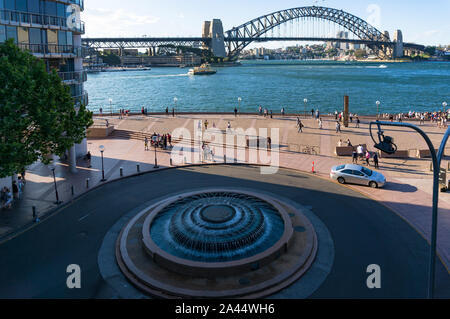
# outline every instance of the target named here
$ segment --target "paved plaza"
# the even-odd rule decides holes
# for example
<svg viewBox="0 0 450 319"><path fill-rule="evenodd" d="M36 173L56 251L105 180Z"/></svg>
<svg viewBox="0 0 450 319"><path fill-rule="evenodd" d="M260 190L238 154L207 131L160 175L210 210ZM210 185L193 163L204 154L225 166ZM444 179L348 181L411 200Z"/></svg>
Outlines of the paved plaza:
<svg viewBox="0 0 450 319"><path fill-rule="evenodd" d="M328 179L331 166L352 162L350 158L338 157L333 153L338 141L350 139L353 145L366 144L370 151L375 151L368 130L369 118L362 118L361 128L355 128L355 123L351 123L349 128L342 127L342 133L336 133L334 117L324 117L323 129L319 129L317 122L309 117L301 119L305 126L302 133L297 132L295 116L275 116L271 119L256 115L199 115L182 114L175 117L162 115L136 116L120 119L116 116L106 117L111 125L118 131L157 133L161 134L170 133L177 128L187 128L194 137L195 120L207 120L210 126L225 131L229 122L232 129L267 128L278 128L280 140L280 167L311 173L313 161L317 178ZM388 211L393 212L408 224L424 239L429 240L431 227L432 174L430 170L430 159L380 159L380 171L387 177L388 183L384 189L372 189L356 185L338 186L343 193L348 189L374 200L372 205L378 202L377 207L385 207ZM104 159L105 177L109 182L120 178L121 167L124 177L139 173L149 172L154 170L154 147L145 152L143 141L114 133L107 138L88 139L88 148L92 155L92 161L90 169L85 159L79 158L76 174L70 172L67 162L58 159L56 171L58 192L63 204L77 203L77 197L93 188L102 184L101 160L99 146L105 145ZM36 163L27 170L27 183L22 198L16 200L12 210L4 210L0 212L0 234L4 242L25 231L28 227L37 225L33 222L32 207L36 207L37 212L43 220L49 213L59 213L55 200L55 193L51 171L44 165ZM438 253L448 272L450 265L450 239L447 234L450 230L450 194L440 192L439 209ZM385 129L386 134L394 137L399 150L427 149L426 144L419 135L404 128ZM123 196L135 198L148 196L156 184L163 189L168 185L161 179L152 180L151 173L148 177L150 185L148 190L144 188L131 192L127 188L127 178L122 182ZM437 149L445 131L428 122L422 127L430 137ZM159 169L170 168L170 151L158 149L157 154ZM88 216L92 209L96 211L100 209L86 206L86 210L79 217ZM297 186L293 178L290 186L305 187L300 182ZM36 226L35 234L40 237L41 228ZM315 150L310 154L305 154L305 148ZM442 166L447 168L447 161L444 159ZM199 151L195 148L191 148L193 154ZM339 204L343 203L343 199L336 199ZM340 208L335 215L343 214ZM227 158L228 163L232 162L233 158ZM92 193L99 194L101 188ZM69 204L63 211L71 209ZM179 166L191 164L189 161ZM101 125L102 119L95 122ZM204 164L213 164L210 160Z"/></svg>

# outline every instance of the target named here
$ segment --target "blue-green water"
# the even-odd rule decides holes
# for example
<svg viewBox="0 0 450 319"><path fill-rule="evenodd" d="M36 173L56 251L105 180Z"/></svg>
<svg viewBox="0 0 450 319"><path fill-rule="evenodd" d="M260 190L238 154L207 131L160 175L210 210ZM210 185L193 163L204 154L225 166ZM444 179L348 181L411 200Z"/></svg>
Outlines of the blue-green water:
<svg viewBox="0 0 450 319"><path fill-rule="evenodd" d="M244 112L256 112L259 105L279 113L282 106L289 112L304 112L304 97L309 100L307 109L318 108L324 113L342 109L344 95L350 95L350 111L361 114L376 114L376 100L382 101L381 112L435 111L442 108L442 101L450 102L450 63L357 63L310 61L306 62L294 61L256 61L244 62L242 66L217 68L217 74L209 76L187 76L187 68L154 68L148 71L108 72L89 75L85 87L89 94L89 108L97 113L101 106L106 114L110 111L109 98L113 100L112 105L113 111L121 108L139 111L144 106L151 112L162 112L167 105L171 110L174 105L174 96L178 99L176 110L182 112L231 112L238 103L238 97L242 98L240 110Z"/></svg>

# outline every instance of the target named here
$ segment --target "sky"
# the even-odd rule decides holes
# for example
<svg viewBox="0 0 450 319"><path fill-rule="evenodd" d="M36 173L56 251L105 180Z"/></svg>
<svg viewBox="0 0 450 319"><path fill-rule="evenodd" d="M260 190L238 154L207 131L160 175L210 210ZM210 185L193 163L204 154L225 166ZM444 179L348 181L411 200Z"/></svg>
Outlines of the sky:
<svg viewBox="0 0 450 319"><path fill-rule="evenodd" d="M302 1L284 0L273 1L265 0L229 0L223 1L209 0L85 0L85 10L81 14L81 19L86 22L86 37L140 37L145 35L149 37L165 36L172 37L178 36L195 37L201 36L201 29L203 21L217 18L222 20L225 31L258 17L267 14L280 10L297 7L315 5L341 9L359 17L373 25L381 31L388 30L392 38L394 31L398 29L402 30L405 42L412 42L427 45L450 44L450 0L368 0L306 0ZM276 45L272 43L268 47Z"/></svg>

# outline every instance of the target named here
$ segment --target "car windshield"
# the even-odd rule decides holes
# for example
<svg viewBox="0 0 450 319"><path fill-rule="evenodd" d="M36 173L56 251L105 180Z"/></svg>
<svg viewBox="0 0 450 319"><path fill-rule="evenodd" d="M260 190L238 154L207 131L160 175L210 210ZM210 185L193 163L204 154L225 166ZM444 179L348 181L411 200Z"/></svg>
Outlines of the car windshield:
<svg viewBox="0 0 450 319"><path fill-rule="evenodd" d="M367 175L368 176L372 176L373 172L372 170L371 172L371 170L364 167L363 168L362 166L361 171Z"/></svg>
<svg viewBox="0 0 450 319"><path fill-rule="evenodd" d="M345 165L340 165L342 166L337 166L336 169L336 171L340 171L345 168Z"/></svg>

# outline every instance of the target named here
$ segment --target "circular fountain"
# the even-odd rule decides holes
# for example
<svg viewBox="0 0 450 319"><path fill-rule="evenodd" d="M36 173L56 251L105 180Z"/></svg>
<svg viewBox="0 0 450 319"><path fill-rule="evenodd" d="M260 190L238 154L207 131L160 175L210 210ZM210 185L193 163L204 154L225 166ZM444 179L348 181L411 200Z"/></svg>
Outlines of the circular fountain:
<svg viewBox="0 0 450 319"><path fill-rule="evenodd" d="M220 297L261 296L290 284L300 276L309 266L314 258L317 245L313 227L301 212L268 196L245 190L216 189L185 193L166 199L146 209L134 217L122 231L117 242L116 255L119 266L128 279L140 288L151 294L166 297L176 296L189 297Z"/></svg>

